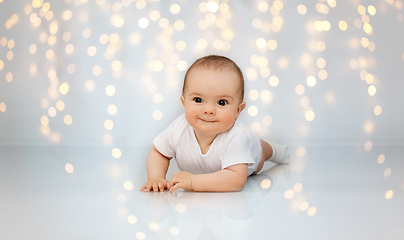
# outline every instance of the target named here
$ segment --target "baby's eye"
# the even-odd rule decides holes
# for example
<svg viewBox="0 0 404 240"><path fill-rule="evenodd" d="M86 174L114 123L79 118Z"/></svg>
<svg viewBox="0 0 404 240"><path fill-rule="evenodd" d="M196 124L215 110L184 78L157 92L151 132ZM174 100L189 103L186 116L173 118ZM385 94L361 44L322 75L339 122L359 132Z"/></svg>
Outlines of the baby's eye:
<svg viewBox="0 0 404 240"><path fill-rule="evenodd" d="M224 99L220 100L219 99L218 103L220 106L224 106L228 104L227 100L222 100Z"/></svg>
<svg viewBox="0 0 404 240"><path fill-rule="evenodd" d="M198 103L202 103L202 99L198 97L196 97L192 100L194 100L194 102Z"/></svg>

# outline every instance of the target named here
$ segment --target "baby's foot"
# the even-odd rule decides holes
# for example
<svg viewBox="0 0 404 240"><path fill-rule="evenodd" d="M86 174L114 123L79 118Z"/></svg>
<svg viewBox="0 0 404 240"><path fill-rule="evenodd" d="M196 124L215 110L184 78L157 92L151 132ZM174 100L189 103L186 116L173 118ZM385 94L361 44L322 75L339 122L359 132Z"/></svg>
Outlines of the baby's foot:
<svg viewBox="0 0 404 240"><path fill-rule="evenodd" d="M268 160L275 163L289 163L290 161L290 155L289 150L287 145L280 145L270 142L268 142L271 146L273 150L273 154Z"/></svg>

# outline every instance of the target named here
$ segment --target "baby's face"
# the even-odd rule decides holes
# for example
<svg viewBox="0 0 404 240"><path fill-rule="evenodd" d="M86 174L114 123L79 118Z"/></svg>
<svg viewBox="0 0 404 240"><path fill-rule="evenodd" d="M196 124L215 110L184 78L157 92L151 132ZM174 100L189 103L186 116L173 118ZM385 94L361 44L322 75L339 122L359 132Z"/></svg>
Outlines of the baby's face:
<svg viewBox="0 0 404 240"><path fill-rule="evenodd" d="M246 103L242 100L239 77L236 72L229 70L218 70L202 68L196 68L191 70L188 74L186 85L181 100L184 106L186 118L188 122L194 129L197 134L214 135L224 132L231 128L234 124L239 115L244 108Z"/></svg>

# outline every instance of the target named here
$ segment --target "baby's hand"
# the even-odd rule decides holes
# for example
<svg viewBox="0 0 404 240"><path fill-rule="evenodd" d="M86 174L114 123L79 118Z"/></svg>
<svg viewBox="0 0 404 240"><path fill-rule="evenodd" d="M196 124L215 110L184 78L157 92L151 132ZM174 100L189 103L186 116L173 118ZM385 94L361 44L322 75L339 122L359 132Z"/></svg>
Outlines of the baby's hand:
<svg viewBox="0 0 404 240"><path fill-rule="evenodd" d="M164 191L165 188L169 189L170 188L169 181L161 177L156 177L149 179L147 183L143 184L140 189L140 191L146 190L144 191L149 192L152 188L154 192L163 191Z"/></svg>
<svg viewBox="0 0 404 240"><path fill-rule="evenodd" d="M172 187L168 189L172 192L180 188L182 188L187 191L192 191L194 190L192 186L192 174L187 172L176 172L178 173L174 173L170 181L169 185L173 186Z"/></svg>

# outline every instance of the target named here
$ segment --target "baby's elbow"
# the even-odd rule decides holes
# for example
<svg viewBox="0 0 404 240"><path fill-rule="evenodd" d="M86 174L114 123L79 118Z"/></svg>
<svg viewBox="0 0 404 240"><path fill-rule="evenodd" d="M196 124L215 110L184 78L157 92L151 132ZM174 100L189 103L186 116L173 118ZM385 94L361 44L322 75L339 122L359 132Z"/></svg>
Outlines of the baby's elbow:
<svg viewBox="0 0 404 240"><path fill-rule="evenodd" d="M241 191L244 187L246 183L247 179L248 178L241 178L237 179L234 183L234 192L236 192Z"/></svg>
<svg viewBox="0 0 404 240"><path fill-rule="evenodd" d="M247 164L239 164L237 165L231 166L226 169L227 170L228 170L230 174L227 182L230 187L229 191L241 191L244 187L246 183L248 175L248 171Z"/></svg>

